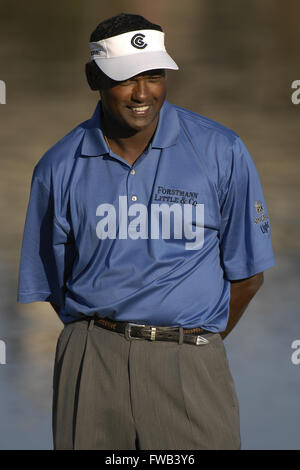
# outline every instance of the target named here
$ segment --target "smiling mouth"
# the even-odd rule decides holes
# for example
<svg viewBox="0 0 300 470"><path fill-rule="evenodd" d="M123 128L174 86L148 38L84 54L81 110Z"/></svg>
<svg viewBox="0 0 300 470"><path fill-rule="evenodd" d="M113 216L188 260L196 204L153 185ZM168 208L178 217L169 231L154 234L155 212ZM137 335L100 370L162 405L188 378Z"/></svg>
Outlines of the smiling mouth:
<svg viewBox="0 0 300 470"><path fill-rule="evenodd" d="M145 105L147 106L141 106L129 107L129 108L132 112L134 114L138 116L142 116L147 114L150 109L150 105Z"/></svg>

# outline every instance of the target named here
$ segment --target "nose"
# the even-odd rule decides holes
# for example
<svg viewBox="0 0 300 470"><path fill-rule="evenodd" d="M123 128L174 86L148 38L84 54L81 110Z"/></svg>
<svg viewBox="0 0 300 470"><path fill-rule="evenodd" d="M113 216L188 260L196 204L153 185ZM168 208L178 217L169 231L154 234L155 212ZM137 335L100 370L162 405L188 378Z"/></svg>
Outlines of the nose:
<svg viewBox="0 0 300 470"><path fill-rule="evenodd" d="M148 97L149 97L149 88L147 84L147 81L143 78L141 78L135 81L135 85L132 92L132 100L136 102L142 103L146 102Z"/></svg>

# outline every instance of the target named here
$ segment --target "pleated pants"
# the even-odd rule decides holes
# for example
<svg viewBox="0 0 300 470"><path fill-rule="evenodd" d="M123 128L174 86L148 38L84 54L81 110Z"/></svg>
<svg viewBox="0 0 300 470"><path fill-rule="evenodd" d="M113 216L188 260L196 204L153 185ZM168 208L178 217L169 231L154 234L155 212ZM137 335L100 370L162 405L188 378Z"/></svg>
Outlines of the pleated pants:
<svg viewBox="0 0 300 470"><path fill-rule="evenodd" d="M197 346L183 343L134 339L129 341L121 334L103 329L92 322L83 320L65 325L58 339L55 358L53 384L53 432L54 450L95 450L99 449L146 450L240 449L239 405L223 342L219 334L208 335L209 343Z"/></svg>

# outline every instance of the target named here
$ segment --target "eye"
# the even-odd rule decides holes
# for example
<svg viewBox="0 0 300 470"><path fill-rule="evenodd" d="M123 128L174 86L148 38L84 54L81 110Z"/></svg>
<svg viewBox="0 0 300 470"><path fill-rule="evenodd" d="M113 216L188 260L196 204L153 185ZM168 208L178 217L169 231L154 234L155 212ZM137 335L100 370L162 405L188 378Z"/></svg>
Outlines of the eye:
<svg viewBox="0 0 300 470"><path fill-rule="evenodd" d="M127 86L132 84L134 82L131 80L126 80L121 82L117 85L122 86Z"/></svg>
<svg viewBox="0 0 300 470"><path fill-rule="evenodd" d="M147 76L148 80L156 82L161 80L163 77L160 75L153 75L148 77Z"/></svg>

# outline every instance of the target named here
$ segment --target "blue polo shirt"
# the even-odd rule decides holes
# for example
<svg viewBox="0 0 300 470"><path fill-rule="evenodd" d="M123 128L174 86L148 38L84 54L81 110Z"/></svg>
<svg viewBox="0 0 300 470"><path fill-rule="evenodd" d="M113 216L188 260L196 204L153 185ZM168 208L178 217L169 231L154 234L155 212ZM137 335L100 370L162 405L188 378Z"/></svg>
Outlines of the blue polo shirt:
<svg viewBox="0 0 300 470"><path fill-rule="evenodd" d="M274 263L268 214L259 178L254 164L244 144L235 132L203 116L165 102L160 112L157 129L147 149L132 165L111 151L106 143L101 130L101 102L99 101L92 118L79 125L56 144L41 158L34 170L24 233L20 265L18 302L48 301L59 306L61 320L65 323L87 316L107 317L114 320L156 325L181 326L185 328L202 327L215 333L225 330L229 314L230 281L247 278L272 267Z"/></svg>

